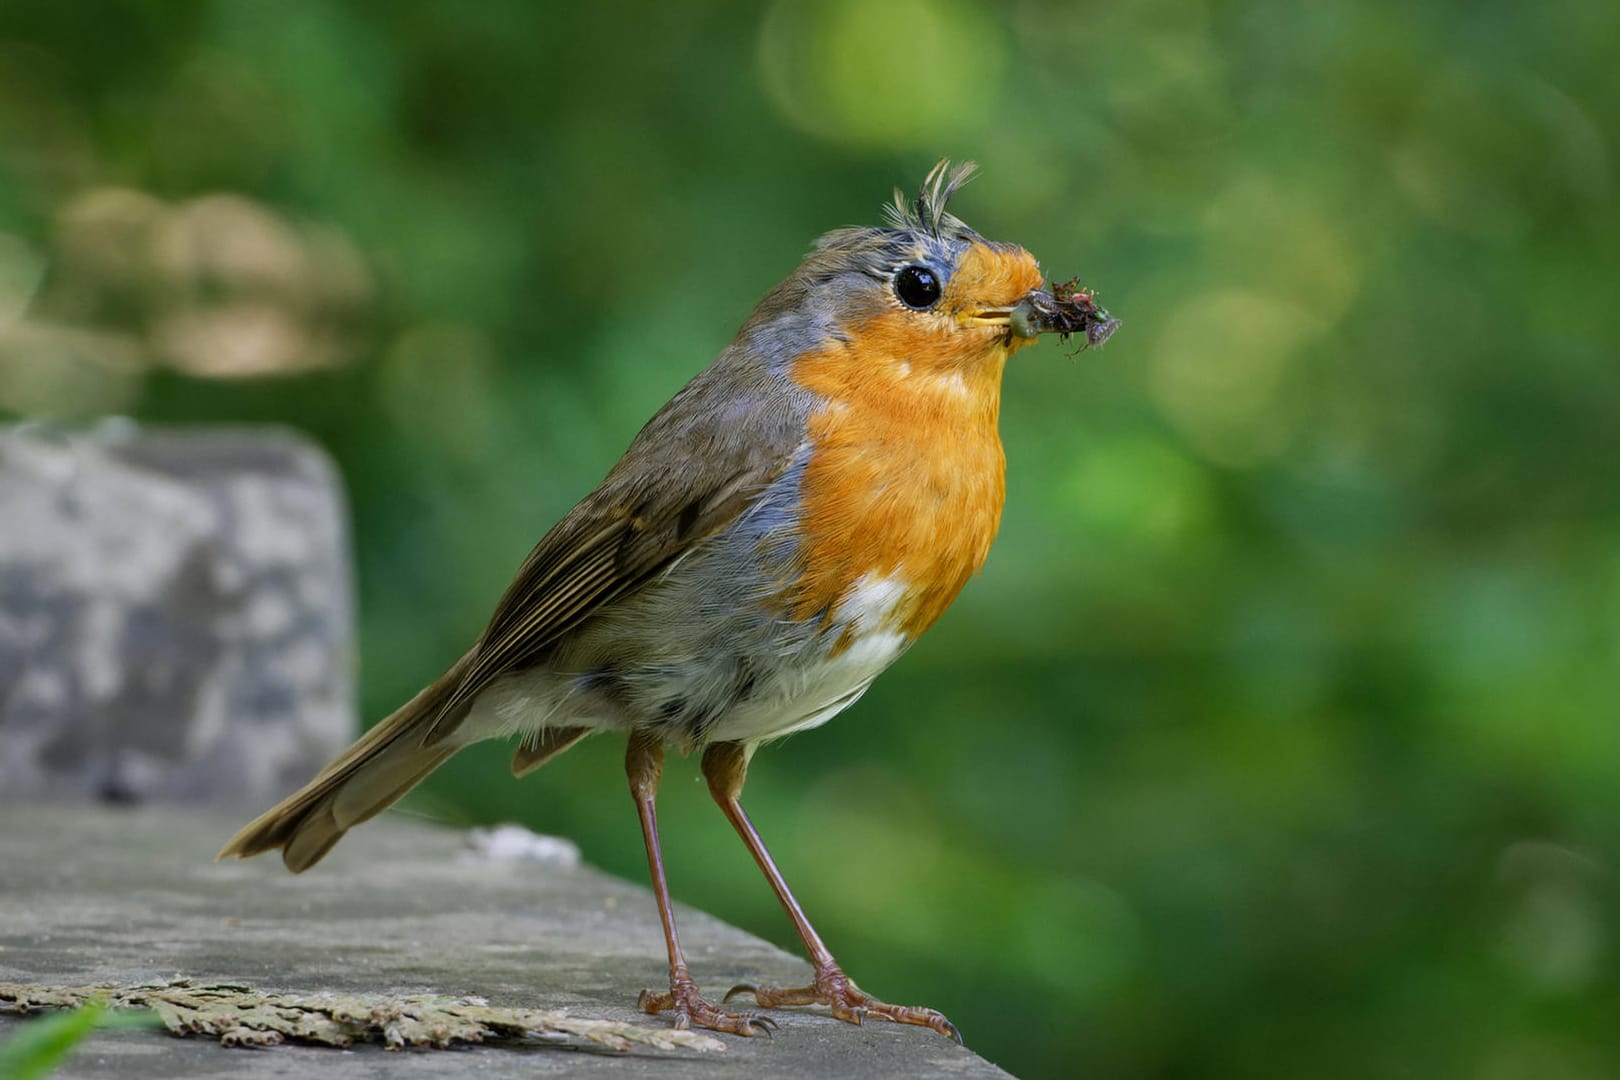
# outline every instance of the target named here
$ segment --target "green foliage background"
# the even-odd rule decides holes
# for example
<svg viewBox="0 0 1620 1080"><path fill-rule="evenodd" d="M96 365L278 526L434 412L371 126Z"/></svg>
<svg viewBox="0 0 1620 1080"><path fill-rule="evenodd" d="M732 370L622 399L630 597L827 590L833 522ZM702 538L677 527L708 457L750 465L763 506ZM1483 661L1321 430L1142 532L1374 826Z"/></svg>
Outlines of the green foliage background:
<svg viewBox="0 0 1620 1080"><path fill-rule="evenodd" d="M1027 1077L1607 1077L1620 1069L1620 405L1616 132L1620 132L1620 6L1598 0L1509 3L940 2L608 5L8 1L0 10L0 408L68 420L121 411L150 422L275 421L308 430L336 455L352 488L360 580L365 715L379 717L460 653L530 544L600 477L645 418L722 347L754 303L826 228L875 221L879 203L942 155L979 160L984 172L953 208L988 236L1024 243L1055 276L1079 275L1125 323L1107 350L1070 359L1053 343L1020 354L1005 380L1010 503L992 563L940 625L850 713L757 756L749 805L808 909L847 967L874 993L942 1008L980 1052ZM519 784L504 779L504 751L466 752L431 781L417 805L462 822L512 819L579 838L591 860L631 877L645 870L615 744L603 738ZM791 947L791 932L688 764L673 765L662 802L676 894ZM200 196L224 192L186 244L142 246Z"/></svg>

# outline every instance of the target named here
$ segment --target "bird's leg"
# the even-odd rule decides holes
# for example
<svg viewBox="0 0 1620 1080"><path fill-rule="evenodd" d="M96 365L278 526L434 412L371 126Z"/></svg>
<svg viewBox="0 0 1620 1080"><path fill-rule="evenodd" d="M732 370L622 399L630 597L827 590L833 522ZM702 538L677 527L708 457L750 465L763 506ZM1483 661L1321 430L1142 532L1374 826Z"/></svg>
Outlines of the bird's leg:
<svg viewBox="0 0 1620 1080"><path fill-rule="evenodd" d="M650 1014L673 1010L675 1028L699 1027L742 1035L769 1034L775 1022L751 1012L729 1013L704 1000L687 967L678 939L663 865L655 811L655 797L662 771L663 747L658 737L643 733L631 733L625 760L630 789L638 808L651 877L668 949L670 991L643 990L638 1000L638 1007Z"/></svg>
<svg viewBox="0 0 1620 1080"><path fill-rule="evenodd" d="M830 1006L835 1018L859 1025L866 1015L901 1023L926 1026L961 1043L959 1031L943 1014L931 1008L890 1005L866 994L845 974L803 912L739 801L746 776L748 753L739 742L712 743L703 754L702 769L713 797L743 840L796 929L814 966L814 980L810 986L788 989L743 984L732 988L725 997L726 1002L739 993L751 993L762 1007L817 1004Z"/></svg>

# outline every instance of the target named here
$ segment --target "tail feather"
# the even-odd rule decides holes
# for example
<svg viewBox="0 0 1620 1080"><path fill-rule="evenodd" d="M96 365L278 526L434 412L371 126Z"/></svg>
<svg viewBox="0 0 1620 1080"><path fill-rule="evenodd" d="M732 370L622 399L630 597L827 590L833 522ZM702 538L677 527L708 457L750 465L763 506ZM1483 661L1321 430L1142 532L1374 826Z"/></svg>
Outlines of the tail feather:
<svg viewBox="0 0 1620 1080"><path fill-rule="evenodd" d="M547 728L519 742L514 751L511 765L513 776L523 778L592 732L591 727L564 727L560 728Z"/></svg>
<svg viewBox="0 0 1620 1080"><path fill-rule="evenodd" d="M280 848L285 865L296 874L318 862L351 827L372 817L397 801L461 747L439 743L424 747L422 742L469 661L466 656L446 674L369 731L300 790L247 825L228 842L216 858L234 857L246 858Z"/></svg>

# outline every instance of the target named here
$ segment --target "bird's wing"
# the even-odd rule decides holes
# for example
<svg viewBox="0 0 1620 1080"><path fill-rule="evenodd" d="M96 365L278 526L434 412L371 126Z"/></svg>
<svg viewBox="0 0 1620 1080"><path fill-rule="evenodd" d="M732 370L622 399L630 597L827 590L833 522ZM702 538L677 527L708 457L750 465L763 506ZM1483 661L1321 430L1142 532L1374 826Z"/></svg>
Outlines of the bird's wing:
<svg viewBox="0 0 1620 1080"><path fill-rule="evenodd" d="M423 736L423 746L440 741L459 725L471 700L494 679L531 661L601 608L647 584L701 542L726 528L789 467L802 434L802 425L768 424L769 430L726 431L696 382L651 421L602 484L563 518L533 549L497 606L487 629L468 657L459 679Z"/></svg>

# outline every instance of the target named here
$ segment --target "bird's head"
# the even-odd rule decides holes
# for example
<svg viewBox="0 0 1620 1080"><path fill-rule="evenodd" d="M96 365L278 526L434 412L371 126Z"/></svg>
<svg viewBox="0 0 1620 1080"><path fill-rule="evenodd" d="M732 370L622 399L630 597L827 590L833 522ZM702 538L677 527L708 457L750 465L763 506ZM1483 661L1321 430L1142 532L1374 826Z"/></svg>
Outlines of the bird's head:
<svg viewBox="0 0 1620 1080"><path fill-rule="evenodd" d="M934 374L954 379L977 375L997 379L1007 356L1043 333L1075 333L1078 325L1063 315L1067 299L1042 289L1042 270L1033 255L1016 244L987 240L946 209L950 198L976 171L971 161L953 167L943 159L931 170L914 200L897 189L893 203L884 208L885 226L844 228L823 235L800 266L762 302L742 334L768 359L786 360L803 354L810 341L818 354L841 353L859 366L861 378Z"/></svg>

